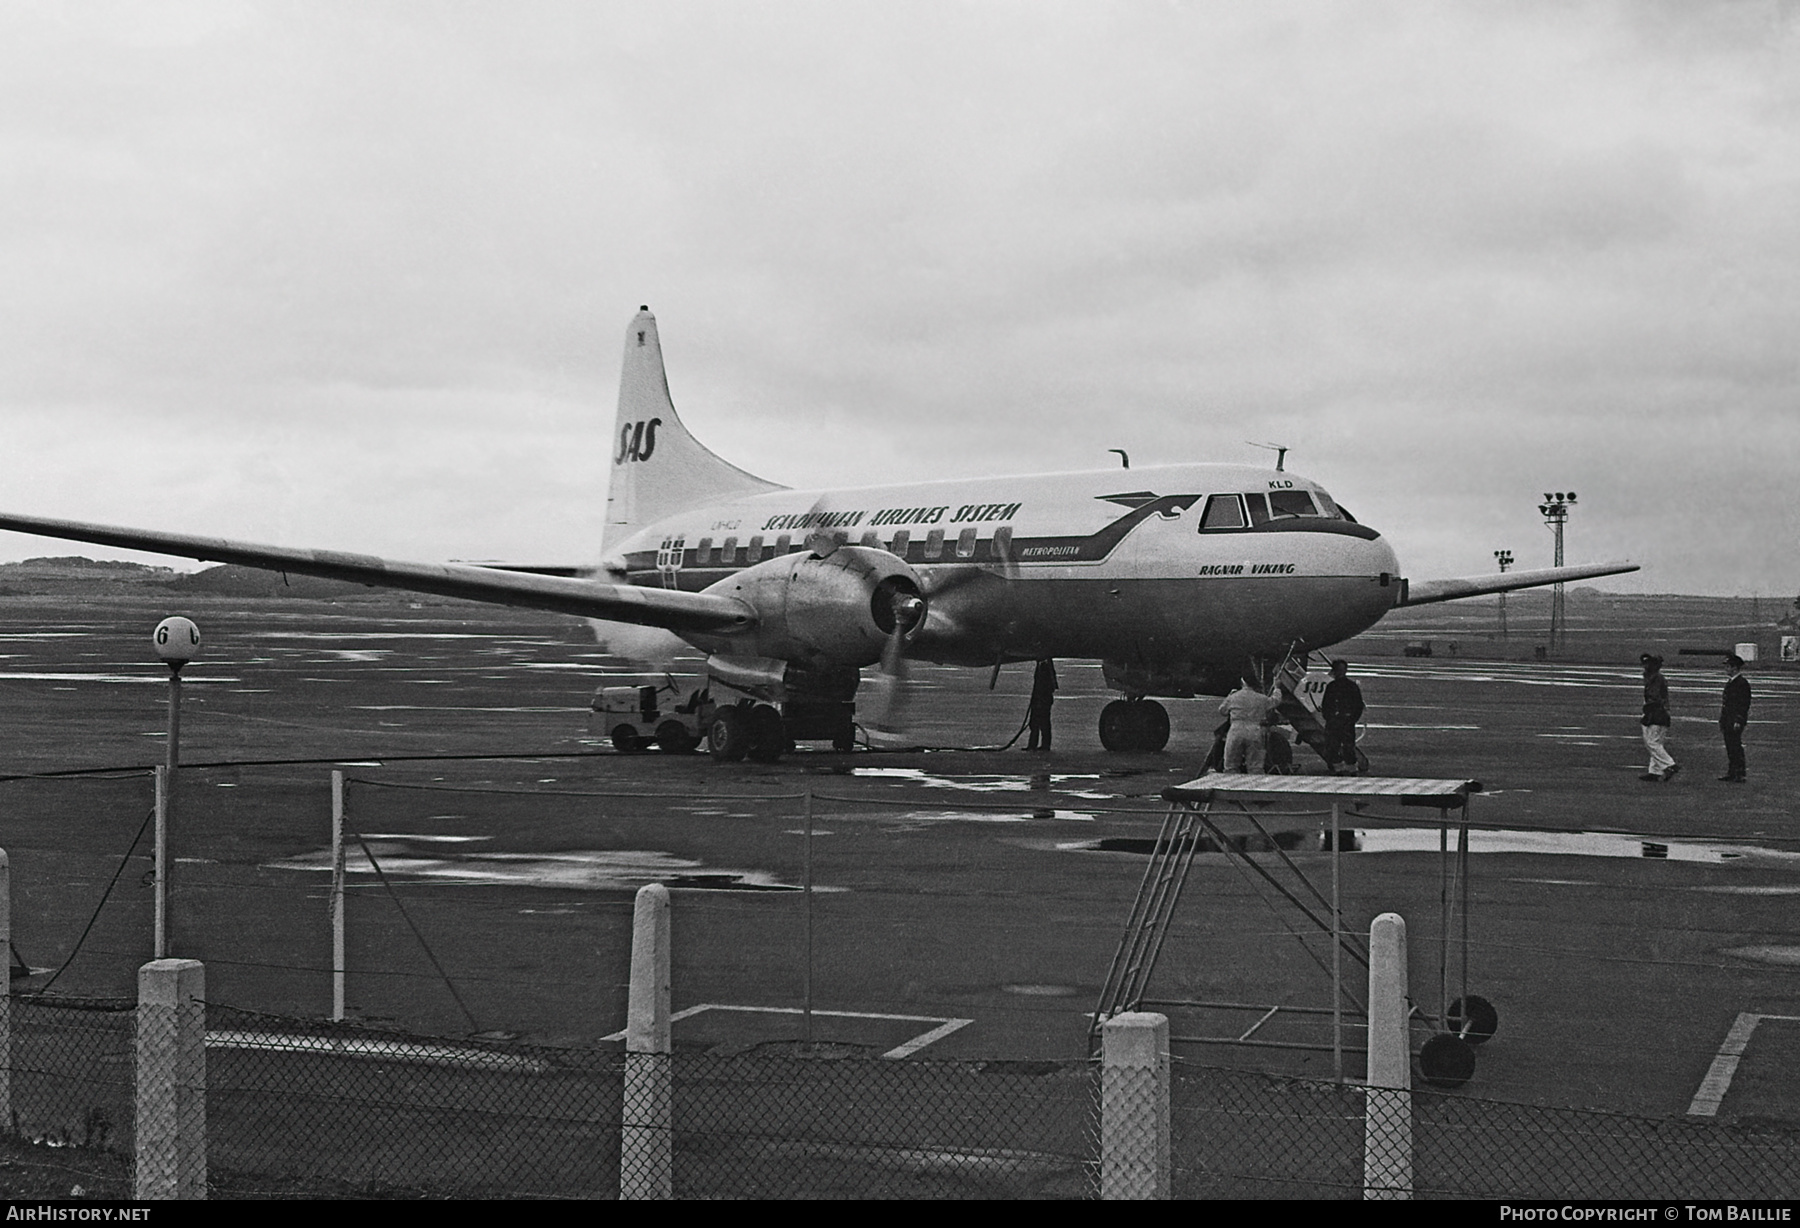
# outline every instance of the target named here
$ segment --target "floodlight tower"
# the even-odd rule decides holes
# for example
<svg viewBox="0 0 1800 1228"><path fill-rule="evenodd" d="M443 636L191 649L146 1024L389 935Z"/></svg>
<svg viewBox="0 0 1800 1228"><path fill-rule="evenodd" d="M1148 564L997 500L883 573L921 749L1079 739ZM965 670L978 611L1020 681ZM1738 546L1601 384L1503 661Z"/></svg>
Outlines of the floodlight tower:
<svg viewBox="0 0 1800 1228"><path fill-rule="evenodd" d="M186 617L174 616L160 621L153 634L154 649L170 670L166 762L158 780L156 816L154 883L155 887L154 958L170 958L173 946L169 920L173 858L169 851L175 814L177 771L179 764L180 670L196 656L201 636L196 625Z"/></svg>
<svg viewBox="0 0 1800 1228"><path fill-rule="evenodd" d="M1546 493L1539 510L1555 537L1555 550L1554 565L1561 568L1564 558L1564 528L1570 509L1576 502L1576 493L1570 492ZM1551 650L1559 650L1563 645L1565 626L1564 584L1559 581L1554 585L1550 641Z"/></svg>
<svg viewBox="0 0 1800 1228"><path fill-rule="evenodd" d="M1498 614L1500 639L1506 640L1508 636L1506 612L1506 595L1503 590L1499 595ZM1504 574L1514 562L1514 556L1510 550L1495 550L1493 554L1499 571Z"/></svg>

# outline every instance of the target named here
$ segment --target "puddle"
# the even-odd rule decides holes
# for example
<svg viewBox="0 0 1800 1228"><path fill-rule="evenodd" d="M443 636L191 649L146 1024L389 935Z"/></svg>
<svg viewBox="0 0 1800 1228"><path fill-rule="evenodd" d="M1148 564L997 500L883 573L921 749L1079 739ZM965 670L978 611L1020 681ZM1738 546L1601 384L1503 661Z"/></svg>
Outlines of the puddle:
<svg viewBox="0 0 1800 1228"><path fill-rule="evenodd" d="M1721 864L1753 858L1800 865L1800 854L1753 846L1704 841L1650 840L1623 834L1587 832L1537 832L1470 829L1469 845L1471 853L1521 853L1626 858ZM1372 853L1405 852L1438 852L1440 831L1433 828L1364 830L1358 832L1360 851Z"/></svg>
<svg viewBox="0 0 1800 1228"><path fill-rule="evenodd" d="M1050 820L1091 822L1097 817L1091 812L1045 808L1028 814L1010 813L986 813L966 811L910 811L889 815L873 816L886 824L899 826L936 824L949 822L1011 824Z"/></svg>
<svg viewBox="0 0 1800 1228"><path fill-rule="evenodd" d="M1800 852L1716 842L1657 840L1612 833L1580 832L1543 832L1470 829L1469 852L1650 859L1715 865L1742 862L1773 862L1786 866L1800 866ZM1368 853L1439 853L1440 830L1436 828L1345 829L1345 851ZM1309 831L1273 831L1267 839L1259 833L1228 834L1232 849L1253 852L1273 850L1317 852L1330 848L1327 832ZM1147 856L1164 847L1156 838L1112 837L1054 844L1057 850L1122 853ZM1800 887L1714 888L1753 894L1800 894ZM1201 833L1199 852L1221 851L1213 835ZM1558 884L1565 880L1519 880Z"/></svg>
<svg viewBox="0 0 1800 1228"><path fill-rule="evenodd" d="M434 843L471 843L491 840L492 836L482 835L454 835L403 833L367 833L363 839L378 841L404 841ZM443 816L447 818L455 818L461 816Z"/></svg>
<svg viewBox="0 0 1800 1228"><path fill-rule="evenodd" d="M516 886L591 891L633 891L654 881L672 888L749 891L800 891L799 885L782 882L766 872L706 868L702 862L648 850L580 850L556 853L452 853L435 851L424 856L415 846L489 838L392 835L368 838L371 851L385 877L460 885ZM266 864L270 869L321 872L331 870L331 854L328 848ZM376 872L360 846L346 847L346 871L372 885ZM814 886L815 891L844 891Z"/></svg>
<svg viewBox="0 0 1800 1228"><path fill-rule="evenodd" d="M1782 966L1800 966L1800 947L1776 945L1755 945L1723 949L1720 953L1724 955L1757 962L1774 964Z"/></svg>
<svg viewBox="0 0 1800 1228"><path fill-rule="evenodd" d="M30 680L64 682L97 682L113 684L149 684L167 686L168 673L156 674L146 673L140 674L0 671L0 681L23 681ZM184 676L181 681L185 685L200 685L241 682L239 678Z"/></svg>
<svg viewBox="0 0 1800 1228"><path fill-rule="evenodd" d="M858 768L849 769L848 775L861 778L902 780L928 787L987 793L1038 792L1053 792L1094 800L1113 800L1112 794L1067 787L1063 782L1099 781L1099 774L1037 774L1024 776L1000 775L939 776L917 768L885 767Z"/></svg>
<svg viewBox="0 0 1800 1228"><path fill-rule="evenodd" d="M373 641L396 640L436 640L505 639L505 636L486 633L408 632L358 631L346 632L273 631L259 633L262 639L320 640L356 640Z"/></svg>

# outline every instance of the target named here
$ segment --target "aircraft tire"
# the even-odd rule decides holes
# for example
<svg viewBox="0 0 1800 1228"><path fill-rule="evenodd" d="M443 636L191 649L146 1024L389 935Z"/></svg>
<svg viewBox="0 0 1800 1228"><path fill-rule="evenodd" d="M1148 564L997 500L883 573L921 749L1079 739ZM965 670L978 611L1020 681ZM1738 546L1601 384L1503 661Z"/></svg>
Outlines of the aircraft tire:
<svg viewBox="0 0 1800 1228"><path fill-rule="evenodd" d="M680 722L672 719L661 722L656 731L656 741L662 752L678 754L690 753L698 746L698 739Z"/></svg>
<svg viewBox="0 0 1800 1228"><path fill-rule="evenodd" d="M747 756L750 744L750 727L745 715L736 707L727 707L718 711L709 727L707 740L709 753L717 762L740 762Z"/></svg>
<svg viewBox="0 0 1800 1228"><path fill-rule="evenodd" d="M1451 1033L1442 1033L1431 1038L1422 1046L1418 1056L1420 1070L1425 1080L1435 1086L1452 1088L1461 1086L1471 1078L1475 1070L1476 1056L1474 1048L1459 1036Z"/></svg>
<svg viewBox="0 0 1800 1228"><path fill-rule="evenodd" d="M1166 708L1156 701L1147 699L1139 702L1137 714L1140 737L1138 749L1148 752L1160 752L1166 747L1170 736L1170 722Z"/></svg>
<svg viewBox="0 0 1800 1228"><path fill-rule="evenodd" d="M1099 718L1099 737L1103 747L1109 752L1120 753L1127 752L1135 749L1133 734L1135 722L1131 718L1131 706L1127 701L1115 700L1103 706Z"/></svg>
<svg viewBox="0 0 1800 1228"><path fill-rule="evenodd" d="M638 753L646 748L647 742L632 725L622 724L612 730L610 736L611 743L616 751L623 754Z"/></svg>
<svg viewBox="0 0 1800 1228"><path fill-rule="evenodd" d="M785 723L779 710L769 705L757 705L750 710L747 721L749 738L747 754L751 760L767 763L778 761L788 746Z"/></svg>
<svg viewBox="0 0 1800 1228"><path fill-rule="evenodd" d="M1460 997L1451 1003L1445 1021L1446 1026L1472 1045L1485 1044L1497 1031L1498 1015L1496 1008L1486 999L1477 995L1470 995L1465 999Z"/></svg>

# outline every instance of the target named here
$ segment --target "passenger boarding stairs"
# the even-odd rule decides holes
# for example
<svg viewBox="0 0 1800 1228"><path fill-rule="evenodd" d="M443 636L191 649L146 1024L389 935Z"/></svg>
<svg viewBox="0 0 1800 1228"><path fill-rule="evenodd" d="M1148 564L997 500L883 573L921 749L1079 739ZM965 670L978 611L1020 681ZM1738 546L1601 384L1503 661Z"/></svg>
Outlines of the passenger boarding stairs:
<svg viewBox="0 0 1800 1228"><path fill-rule="evenodd" d="M1318 707L1329 679L1308 672L1305 656L1296 656L1287 658L1275 673L1273 694L1278 702L1278 714L1292 729L1296 738L1315 752L1326 764L1326 730ZM1291 751L1273 746L1263 770L1272 774L1285 774L1293 771ZM1227 722L1217 728L1212 752L1204 766L1210 771L1223 768L1223 750L1225 734L1229 726ZM1357 749L1357 772L1366 773L1368 769L1367 756Z"/></svg>

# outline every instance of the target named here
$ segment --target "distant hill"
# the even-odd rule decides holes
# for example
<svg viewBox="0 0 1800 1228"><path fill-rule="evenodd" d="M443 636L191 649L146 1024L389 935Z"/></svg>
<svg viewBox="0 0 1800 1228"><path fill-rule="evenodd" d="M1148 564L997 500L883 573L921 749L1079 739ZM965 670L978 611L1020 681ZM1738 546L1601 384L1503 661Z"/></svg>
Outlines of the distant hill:
<svg viewBox="0 0 1800 1228"><path fill-rule="evenodd" d="M331 580L234 565L222 565L165 580L162 586L175 591L207 595L242 597L329 599L350 595L371 595L374 591L368 586L352 582Z"/></svg>
<svg viewBox="0 0 1800 1228"><path fill-rule="evenodd" d="M31 558L15 563L0 564L0 593L7 595L61 595L75 593L105 594L140 591L166 583L179 574L172 568L109 560L94 560L79 556L49 556Z"/></svg>

